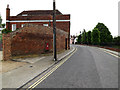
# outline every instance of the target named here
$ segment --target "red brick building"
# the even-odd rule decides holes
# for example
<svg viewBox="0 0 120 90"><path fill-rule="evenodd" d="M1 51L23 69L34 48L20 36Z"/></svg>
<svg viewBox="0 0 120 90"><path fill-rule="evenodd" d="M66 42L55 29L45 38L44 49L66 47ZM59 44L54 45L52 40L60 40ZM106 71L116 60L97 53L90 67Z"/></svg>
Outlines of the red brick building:
<svg viewBox="0 0 120 90"><path fill-rule="evenodd" d="M39 24L45 26L51 26L52 28L53 24L53 10L34 10L24 11L15 16L10 16L10 11L9 4L6 9L6 29L9 30L15 31L15 30L20 28L25 26L23 25L25 24L29 24L27 23L32 24ZM58 10L56 10L56 28L60 29L66 32L68 32L68 37L69 49L70 47L70 14L63 14Z"/></svg>

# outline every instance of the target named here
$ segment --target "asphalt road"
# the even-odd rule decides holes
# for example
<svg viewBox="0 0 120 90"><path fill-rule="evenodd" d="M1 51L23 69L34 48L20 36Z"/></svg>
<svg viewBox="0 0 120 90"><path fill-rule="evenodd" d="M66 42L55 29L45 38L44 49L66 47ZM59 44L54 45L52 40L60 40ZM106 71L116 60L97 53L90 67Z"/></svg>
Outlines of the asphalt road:
<svg viewBox="0 0 120 90"><path fill-rule="evenodd" d="M109 54L108 54L97 48L85 46L74 46L77 47L77 51L63 64L55 71L48 77L38 85L34 88L118 88L118 58L115 57Z"/></svg>

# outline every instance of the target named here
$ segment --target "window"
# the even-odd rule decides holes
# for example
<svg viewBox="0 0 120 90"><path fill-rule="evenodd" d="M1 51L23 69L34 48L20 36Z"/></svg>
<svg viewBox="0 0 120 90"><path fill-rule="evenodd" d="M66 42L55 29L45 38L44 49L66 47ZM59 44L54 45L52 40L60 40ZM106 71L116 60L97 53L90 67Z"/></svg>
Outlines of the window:
<svg viewBox="0 0 120 90"><path fill-rule="evenodd" d="M22 16L29 16L26 14L22 14Z"/></svg>
<svg viewBox="0 0 120 90"><path fill-rule="evenodd" d="M24 27L24 24L21 24L21 27Z"/></svg>
<svg viewBox="0 0 120 90"><path fill-rule="evenodd" d="M16 24L12 24L12 31L15 31L16 29Z"/></svg>
<svg viewBox="0 0 120 90"><path fill-rule="evenodd" d="M43 26L48 26L48 24L43 24Z"/></svg>

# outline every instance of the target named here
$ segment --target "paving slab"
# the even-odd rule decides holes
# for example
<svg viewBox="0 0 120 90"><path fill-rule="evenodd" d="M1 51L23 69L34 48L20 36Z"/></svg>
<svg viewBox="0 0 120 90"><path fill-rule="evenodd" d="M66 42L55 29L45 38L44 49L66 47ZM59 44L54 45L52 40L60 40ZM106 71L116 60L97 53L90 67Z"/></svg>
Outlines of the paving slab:
<svg viewBox="0 0 120 90"><path fill-rule="evenodd" d="M13 61L23 62L30 63L34 63L39 61L45 58L46 57L35 57L34 59L32 58L24 58L26 59L21 58L17 59L13 59Z"/></svg>
<svg viewBox="0 0 120 90"><path fill-rule="evenodd" d="M25 65L20 67L7 72L2 74L2 88L18 88L20 87L35 77L50 67L54 64L55 64L54 59L53 61L53 56L44 56L44 59L43 57L39 58L37 58L29 59L30 60L27 59L23 61L28 62L29 60L29 63ZM72 53L75 49L76 48L71 48L71 49L64 52L60 54L58 54L58 60L60 60L67 56L68 54ZM34 60L35 59L35 62Z"/></svg>
<svg viewBox="0 0 120 90"><path fill-rule="evenodd" d="M0 61L3 60L3 53L4 52L0 51Z"/></svg>

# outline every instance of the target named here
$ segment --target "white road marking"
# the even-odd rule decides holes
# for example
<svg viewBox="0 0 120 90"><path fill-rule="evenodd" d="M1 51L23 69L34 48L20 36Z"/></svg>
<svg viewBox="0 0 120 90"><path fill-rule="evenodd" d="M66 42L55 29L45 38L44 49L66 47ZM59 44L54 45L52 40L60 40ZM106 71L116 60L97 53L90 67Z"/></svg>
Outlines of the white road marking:
<svg viewBox="0 0 120 90"><path fill-rule="evenodd" d="M119 56L112 53L103 49L99 48L101 50L102 50L107 53L115 57L120 58Z"/></svg>

